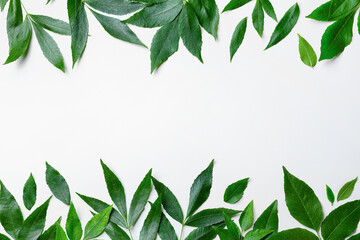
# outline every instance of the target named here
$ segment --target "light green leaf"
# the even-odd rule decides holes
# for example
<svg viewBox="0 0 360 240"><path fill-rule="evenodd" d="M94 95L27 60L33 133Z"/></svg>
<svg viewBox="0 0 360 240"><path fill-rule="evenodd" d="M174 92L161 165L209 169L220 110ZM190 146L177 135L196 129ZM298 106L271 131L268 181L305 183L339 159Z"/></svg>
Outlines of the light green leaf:
<svg viewBox="0 0 360 240"><path fill-rule="evenodd" d="M351 181L347 182L339 191L337 197L337 201L341 201L346 199L350 197L354 190L354 188L358 179L357 177Z"/></svg>
<svg viewBox="0 0 360 240"><path fill-rule="evenodd" d="M191 216L208 198L210 194L210 192L212 185L213 172L214 160L212 160L210 164L204 171L200 173L194 181L191 187L190 192L190 196L188 208L187 213L187 217Z"/></svg>
<svg viewBox="0 0 360 240"><path fill-rule="evenodd" d="M109 222L105 229L106 234L111 238L109 239L116 240L130 240L130 238L124 230L123 230L117 225L112 222Z"/></svg>
<svg viewBox="0 0 360 240"><path fill-rule="evenodd" d="M211 240L215 238L216 238L217 234L213 228L211 227L206 227L204 228L197 228L192 231L185 239L186 240Z"/></svg>
<svg viewBox="0 0 360 240"><path fill-rule="evenodd" d="M23 190L23 201L25 206L29 211L33 207L36 201L37 189L36 183L32 174L31 173L25 184Z"/></svg>
<svg viewBox="0 0 360 240"><path fill-rule="evenodd" d="M246 207L242 213L241 214L239 219L239 223L241 228L244 232L249 229L252 225L254 220L253 211L253 201L251 201Z"/></svg>
<svg viewBox="0 0 360 240"><path fill-rule="evenodd" d="M296 24L298 20L300 14L300 10L298 5L297 3L291 7L284 15L277 25L265 50L277 44L287 36L291 31Z"/></svg>
<svg viewBox="0 0 360 240"><path fill-rule="evenodd" d="M140 233L140 237L139 240L155 240L157 236L158 231L160 224L162 213L161 205L162 199L161 201L161 196L159 196L152 206L145 220L142 228Z"/></svg>
<svg viewBox="0 0 360 240"><path fill-rule="evenodd" d="M308 66L313 67L316 65L317 61L317 57L315 52L311 45L301 36L298 33L299 41L299 49L300 57L303 63Z"/></svg>
<svg viewBox="0 0 360 240"><path fill-rule="evenodd" d="M339 20L334 23L328 27L322 37L321 42L321 53L319 61L326 59L331 59L337 56L344 51L345 47L351 43L353 34L353 28L354 14L351 14L345 18Z"/></svg>
<svg viewBox="0 0 360 240"><path fill-rule="evenodd" d="M237 238L232 235L229 231L230 230L224 229L222 229L214 226L213 228L218 235L220 239L221 240L236 240L241 238Z"/></svg>
<svg viewBox="0 0 360 240"><path fill-rule="evenodd" d="M143 211L146 204L148 200L150 194L152 190L152 186L151 179L152 170L150 170L146 175L140 184L135 193L133 197L130 205L129 214L129 226L134 226L139 217Z"/></svg>
<svg viewBox="0 0 360 240"><path fill-rule="evenodd" d="M270 240L313 240L319 240L319 238L311 232L307 230L299 228L294 228L296 229L291 229L280 232L272 235L269 239Z"/></svg>
<svg viewBox="0 0 360 240"><path fill-rule="evenodd" d="M306 226L317 231L319 229L321 222L323 218L323 214L321 204L319 200L312 189L304 182L297 178L287 171L288 170L283 166L285 184L284 185L285 196L286 200L286 204L290 213L297 221Z"/></svg>
<svg viewBox="0 0 360 240"><path fill-rule="evenodd" d="M112 36L120 40L146 47L139 39L136 35L128 26L128 25L124 23L118 19L110 17L91 11L106 31Z"/></svg>
<svg viewBox="0 0 360 240"><path fill-rule="evenodd" d="M276 199L258 218L255 222L254 225L254 229L259 229L272 230L273 232L277 232L278 230L278 225L279 221L278 216L278 209L277 207L278 203Z"/></svg>
<svg viewBox="0 0 360 240"><path fill-rule="evenodd" d="M252 1L253 0L231 0L225 7L222 12L224 12L236 9L241 7Z"/></svg>
<svg viewBox="0 0 360 240"><path fill-rule="evenodd" d="M345 17L353 12L355 12L359 7L360 1L358 0L333 0L327 2L316 9L309 15L306 17L319 21L335 21Z"/></svg>
<svg viewBox="0 0 360 240"><path fill-rule="evenodd" d="M51 63L56 67L62 71L65 72L65 68L64 61L62 54L57 44L54 40L41 26L34 22L33 21L33 26L37 40L44 55L49 61ZM69 198L69 199L62 198L62 200L65 204L69 205L70 197Z"/></svg>
<svg viewBox="0 0 360 240"><path fill-rule="evenodd" d="M46 182L54 196L61 201L67 205L70 205L71 198L70 194L70 191L67 183L63 176L55 169L52 166L46 162Z"/></svg>
<svg viewBox="0 0 360 240"><path fill-rule="evenodd" d="M141 10L125 21L127 23L141 27L149 28L160 27L165 25L173 21L177 17L181 10L183 6L183 0L170 0L160 3L151 5Z"/></svg>
<svg viewBox="0 0 360 240"><path fill-rule="evenodd" d="M225 191L224 196L224 201L228 203L235 203L239 201L242 197L246 189L248 184L249 178L247 178L238 181L228 186ZM245 24L246 24L246 22L242 23ZM240 25L239 23L238 27ZM242 20L245 21L247 20Z"/></svg>
<svg viewBox="0 0 360 240"><path fill-rule="evenodd" d="M202 42L202 37L200 24L198 20L195 12L191 5L187 2L181 12L180 17L180 35L183 42L185 46L191 54L198 58L200 62L204 63L203 62L201 54Z"/></svg>
<svg viewBox="0 0 360 240"><path fill-rule="evenodd" d="M268 0L261 0L261 1L263 8L269 17L270 17L276 21L277 21L277 17L274 9L270 1Z"/></svg>
<svg viewBox="0 0 360 240"><path fill-rule="evenodd" d="M225 221L224 216L224 214L226 214L230 217L231 217L239 213L240 211L230 209L222 208L216 208L212 209L206 209L199 212L189 217L185 223L185 225L195 227L205 227L210 226L221 223Z"/></svg>
<svg viewBox="0 0 360 240"><path fill-rule="evenodd" d="M156 69L163 63L173 54L178 50L179 42L180 38L179 29L179 18L176 18L175 20L160 28L156 33L153 38L150 51L152 52L150 56L151 60L151 74Z"/></svg>
<svg viewBox="0 0 360 240"><path fill-rule="evenodd" d="M247 19L245 16L245 18L241 20L235 29L235 30L232 36L230 47L230 60L231 62L233 58L238 49L241 45L244 39L245 34L247 26ZM224 201L230 203L234 203L240 200L243 194L240 193L236 196L234 195L231 200L228 195L226 198L229 198L225 200L225 195L224 197ZM237 198L241 197L240 198L240 199ZM246 184L247 186L247 181Z"/></svg>
<svg viewBox="0 0 360 240"><path fill-rule="evenodd" d="M326 186L326 191L327 197L331 204L333 205L333 204L335 200L335 196L331 188L327 185Z"/></svg>
<svg viewBox="0 0 360 240"><path fill-rule="evenodd" d="M262 5L261 0L256 0L256 4L253 11L252 15L252 19L253 25L255 29L259 35L261 37L262 37L264 26L264 13Z"/></svg>
<svg viewBox="0 0 360 240"><path fill-rule="evenodd" d="M337 208L330 213L324 220L322 224L321 231L324 240L343 240L347 237L354 233L356 229L360 219L360 200L347 203Z"/></svg>
<svg viewBox="0 0 360 240"><path fill-rule="evenodd" d="M143 8L145 5L141 3L137 2L130 1L124 0L85 0L84 2L90 6L91 7L101 12L114 15L125 15L139 10Z"/></svg>
<svg viewBox="0 0 360 240"><path fill-rule="evenodd" d="M59 240L68 240L68 239L64 230L61 226L59 222L56 222L56 238L54 239Z"/></svg>
<svg viewBox="0 0 360 240"><path fill-rule="evenodd" d="M239 228L235 223L235 222L231 220L231 219L228 215L224 213L224 218L226 226L230 234L236 239L240 239L241 235L241 232Z"/></svg>
<svg viewBox="0 0 360 240"><path fill-rule="evenodd" d="M203 28L216 39L217 39L217 35L219 20L219 11L217 6L215 0L189 0L189 2L192 6L194 9L200 23Z"/></svg>
<svg viewBox="0 0 360 240"><path fill-rule="evenodd" d="M67 217L66 224L66 232L69 238L69 240L80 240L82 236L83 232L80 220L77 213L75 208L72 202L71 202Z"/></svg>
<svg viewBox="0 0 360 240"><path fill-rule="evenodd" d="M269 235L273 232L272 230L260 229L255 229L257 230L252 230L247 233L244 239L245 240L261 240L265 238L265 237Z"/></svg>
<svg viewBox="0 0 360 240"><path fill-rule="evenodd" d="M176 233L173 227L170 222L163 213L161 219L161 220L158 233L160 237L160 239L165 240L178 240Z"/></svg>
<svg viewBox="0 0 360 240"><path fill-rule="evenodd" d="M0 0L0 7L1 11L3 11L8 1L9 0Z"/></svg>
<svg viewBox="0 0 360 240"><path fill-rule="evenodd" d="M86 224L84 232L84 240L86 240L94 238L98 236L103 233L109 221L109 218L112 211L113 206L109 206L109 207L92 217L90 221Z"/></svg>
<svg viewBox="0 0 360 240"><path fill-rule="evenodd" d="M47 16L39 15L30 15L31 19L44 28L55 33L57 33L63 35L71 36L71 34L70 25L67 23L61 20L55 19Z"/></svg>

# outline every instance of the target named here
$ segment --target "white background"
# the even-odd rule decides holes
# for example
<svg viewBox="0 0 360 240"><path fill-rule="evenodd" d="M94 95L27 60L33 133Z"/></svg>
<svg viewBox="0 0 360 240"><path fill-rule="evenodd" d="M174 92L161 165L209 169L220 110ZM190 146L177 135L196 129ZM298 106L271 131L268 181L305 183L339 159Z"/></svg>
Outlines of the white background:
<svg viewBox="0 0 360 240"><path fill-rule="evenodd" d="M284 203L282 166L311 185L322 202L326 214L331 210L325 194L325 184L329 184L337 192L345 182L359 175L360 108L360 95L359 64L360 38L354 27L354 41L340 57L333 61L321 62L314 70L304 65L299 60L297 32L306 38L319 53L321 36L327 25L304 18L321 3L318 1L300 1L301 14L298 24L284 41L267 51L263 51L276 23L266 16L264 38L260 40L251 24L252 3L239 10L222 14L219 27L219 38L217 42L204 31L203 64L189 54L181 43L179 51L154 74L150 75L149 51L111 38L89 12L90 36L84 56L72 71L71 66L70 38L61 36L54 36L66 59L67 71L66 75L51 66L43 56L34 36L27 59L1 67L0 94L0 178L21 204L22 187L31 171L38 184L38 206L51 194L45 183L45 160L56 168L66 177L83 223L90 218L89 208L74 194L78 192L109 201L99 162L100 157L115 171L125 186L129 204L133 193L146 172L152 167L155 177L166 183L178 197L185 212L187 206L189 190L194 178L215 158L213 189L209 200L203 207L223 206L242 209L254 198L256 217L275 199L279 200L280 229L299 227L289 214ZM28 12L66 19L66 1L56 1L48 6L41 2L25 0ZM226 185L249 176L251 181L241 202L234 206L223 204L222 198ZM229 42L235 26L244 16L249 16L248 29L244 42L232 63L229 63ZM5 23L6 14L2 13L0 18L0 58L4 63L8 52ZM60 215L66 216L67 207L53 198L49 212L48 225ZM295 2L272 1L279 19ZM149 47L154 30L133 28ZM226 5L227 1L218 1L220 11ZM360 197L360 191L357 187L352 199Z"/></svg>

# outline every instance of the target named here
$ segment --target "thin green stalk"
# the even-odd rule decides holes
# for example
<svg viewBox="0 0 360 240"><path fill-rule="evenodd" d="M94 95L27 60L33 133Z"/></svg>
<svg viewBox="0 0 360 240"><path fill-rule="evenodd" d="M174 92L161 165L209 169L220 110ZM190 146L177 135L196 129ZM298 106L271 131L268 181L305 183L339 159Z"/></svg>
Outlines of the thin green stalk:
<svg viewBox="0 0 360 240"><path fill-rule="evenodd" d="M182 240L183 233L184 227L184 223L182 223L181 231L179 240Z"/></svg>

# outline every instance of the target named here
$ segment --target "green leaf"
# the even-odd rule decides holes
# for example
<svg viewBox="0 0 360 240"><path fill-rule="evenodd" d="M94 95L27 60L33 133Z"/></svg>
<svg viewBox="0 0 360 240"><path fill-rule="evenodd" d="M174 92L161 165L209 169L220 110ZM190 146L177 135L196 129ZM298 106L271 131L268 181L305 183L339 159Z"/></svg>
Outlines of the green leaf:
<svg viewBox="0 0 360 240"><path fill-rule="evenodd" d="M186 240L211 240L215 238L216 238L217 234L213 228L211 227L206 227L204 228L197 228L192 231L185 239Z"/></svg>
<svg viewBox="0 0 360 240"><path fill-rule="evenodd" d="M7 189L4 184L0 181L0 221L4 229L11 237L16 238L17 235L23 223L23 216L19 206L14 197Z"/></svg>
<svg viewBox="0 0 360 240"><path fill-rule="evenodd" d="M170 222L163 213L161 219L161 220L158 233L160 237L160 239L165 240L178 240L176 233L173 227Z"/></svg>
<svg viewBox="0 0 360 240"><path fill-rule="evenodd" d="M245 240L260 240L271 234L273 232L272 230L260 229L255 229L257 230L252 230L247 233L244 239Z"/></svg>
<svg viewBox="0 0 360 240"><path fill-rule="evenodd" d="M141 27L148 28L160 27L165 25L173 21L177 17L181 10L183 6L183 0L170 0L160 3L151 5L146 7L129 18L125 22Z"/></svg>
<svg viewBox="0 0 360 240"><path fill-rule="evenodd" d="M220 239L221 240L236 240L241 238L236 238L229 232L230 231L226 229L222 229L214 226L213 228L218 235Z"/></svg>
<svg viewBox="0 0 360 240"><path fill-rule="evenodd" d="M130 240L130 238L125 231L120 228L120 227L115 224L111 222L109 222L105 229L106 234L111 238L109 239L116 240Z"/></svg>
<svg viewBox="0 0 360 240"><path fill-rule="evenodd" d="M337 56L344 51L345 47L351 43L353 34L353 28L354 14L351 14L345 18L339 20L334 23L327 28L322 37L321 42L321 53L319 61L326 59L331 59Z"/></svg>
<svg viewBox="0 0 360 240"><path fill-rule="evenodd" d="M52 166L46 162L46 182L54 196L61 201L67 205L70 205L71 198L70 194L70 191L67 183L63 176L55 169Z"/></svg>
<svg viewBox="0 0 360 240"><path fill-rule="evenodd" d="M129 214L129 226L134 226L139 217L143 211L145 206L147 202L152 189L151 178L152 170L150 170L146 175L138 187L133 197L130 205Z"/></svg>
<svg viewBox="0 0 360 240"><path fill-rule="evenodd" d="M160 224L162 213L161 204L162 200L160 195L151 207L151 208L145 220L142 228L140 234L140 240L155 240L157 236L158 231Z"/></svg>
<svg viewBox="0 0 360 240"><path fill-rule="evenodd" d="M103 233L109 221L109 218L113 208L114 207L110 206L109 207L92 217L90 221L86 224L84 232L84 240L86 240L97 237L98 236Z"/></svg>
<svg viewBox="0 0 360 240"><path fill-rule="evenodd" d="M277 25L265 50L277 44L287 36L291 31L296 24L298 20L300 14L300 10L298 5L297 3L291 7L284 15Z"/></svg>
<svg viewBox="0 0 360 240"><path fill-rule="evenodd" d="M72 202L71 202L67 217L66 224L66 232L69 238L69 240L80 240L82 236L83 233L81 223L75 208Z"/></svg>
<svg viewBox="0 0 360 240"><path fill-rule="evenodd" d="M358 30L359 35L360 33L360 15L358 15L358 24L357 22Z"/></svg>
<svg viewBox="0 0 360 240"><path fill-rule="evenodd" d="M278 209L277 207L278 203L276 199L258 218L255 222L254 224L254 228L252 229L259 229L272 230L273 232L277 232L278 230L278 225L279 221L278 216Z"/></svg>
<svg viewBox="0 0 360 240"><path fill-rule="evenodd" d="M246 189L248 184L249 178L247 178L238 181L228 186L225 191L224 196L224 201L228 203L233 203L231 204L238 202L242 197ZM246 21L244 24L246 25Z"/></svg>
<svg viewBox="0 0 360 240"><path fill-rule="evenodd" d="M150 51L152 52L150 56L151 60L151 74L156 69L163 63L173 54L178 50L179 43L180 37L178 24L180 23L177 17L174 21L167 24L159 29L154 36L152 42Z"/></svg>
<svg viewBox="0 0 360 240"><path fill-rule="evenodd" d="M217 6L215 0L189 0L189 2L192 6L195 11L195 12L202 27L210 34L216 39L217 39L217 33L219 21L219 11Z"/></svg>
<svg viewBox="0 0 360 240"><path fill-rule="evenodd" d="M61 221L61 216L58 220L45 231L44 231L38 239L39 240L56 240L56 227L57 223Z"/></svg>
<svg viewBox="0 0 360 240"><path fill-rule="evenodd" d="M102 201L95 198L90 197L77 193L78 196L91 207L94 211L98 212L98 213L103 211L110 206L110 205ZM110 216L110 221L122 227L127 228L127 225L123 218L117 210L113 208L112 212Z"/></svg>
<svg viewBox="0 0 360 240"><path fill-rule="evenodd" d="M290 213L297 221L306 226L317 231L319 229L321 222L323 218L323 214L321 204L319 200L312 189L304 182L297 178L287 171L288 170L283 166L285 184L284 185L285 196L286 200L286 204Z"/></svg>
<svg viewBox="0 0 360 240"><path fill-rule="evenodd" d="M253 201L251 201L246 207L242 213L241 214L239 219L239 223L241 228L244 232L249 229L252 225L254 220L253 211Z"/></svg>
<svg viewBox="0 0 360 240"><path fill-rule="evenodd" d="M0 240L9 240L11 239L7 237L7 236L0 233Z"/></svg>
<svg viewBox="0 0 360 240"><path fill-rule="evenodd" d="M235 29L235 30L232 36L230 47L230 60L231 62L233 58L238 49L241 45L244 39L245 34L247 26L247 17L245 17L245 18L241 20ZM230 203L236 203L232 201L236 201L236 202L240 200L243 194L242 192L240 199L238 200L237 200L239 196L233 196L232 199L226 199L225 201L225 195L224 197L224 201ZM229 198L229 196L226 196L226 198ZM247 186L247 181L246 184Z"/></svg>
<svg viewBox="0 0 360 240"><path fill-rule="evenodd" d="M37 240L43 231L45 224L46 219L47 211L51 197L46 201L39 207L30 214L23 223L16 239L17 240Z"/></svg>
<svg viewBox="0 0 360 240"><path fill-rule="evenodd" d="M101 12L114 15L124 15L137 11L145 6L144 4L137 2L130 1L124 0L85 0L85 3L89 5L91 7Z"/></svg>
<svg viewBox="0 0 360 240"><path fill-rule="evenodd" d="M330 213L324 220L322 224L321 231L322 237L323 235L324 240L342 240L354 233L356 229L360 219L360 200L347 203L337 208Z"/></svg>
<svg viewBox="0 0 360 240"><path fill-rule="evenodd" d="M181 12L180 17L180 35L183 42L185 46L191 54L198 58L200 62L204 63L203 62L201 54L202 42L202 37L200 24L198 20L195 12L191 5L187 2Z"/></svg>
<svg viewBox="0 0 360 240"><path fill-rule="evenodd" d="M252 1L253 0L231 0L225 7L222 12L224 12L232 10L239 8Z"/></svg>
<svg viewBox="0 0 360 240"><path fill-rule="evenodd" d="M224 216L224 214L226 214L230 217L231 217L239 213L240 211L230 209L222 208L216 208L212 209L206 209L199 212L188 218L186 222L185 221L185 225L195 227L205 227L214 225L225 221Z"/></svg>
<svg viewBox="0 0 360 240"><path fill-rule="evenodd" d="M1 11L3 11L8 1L9 0L0 0L0 7Z"/></svg>
<svg viewBox="0 0 360 240"><path fill-rule="evenodd" d="M288 239L295 240L319 240L319 238L315 235L309 231L304 229L298 228L294 228L296 229L291 229L280 232L272 235L269 239L270 240L290 240Z"/></svg>
<svg viewBox="0 0 360 240"><path fill-rule="evenodd" d="M252 15L252 19L253 25L260 37L262 37L264 26L264 13L262 5L261 0L256 0L256 4L253 11Z"/></svg>
<svg viewBox="0 0 360 240"><path fill-rule="evenodd" d="M36 201L36 196L37 188L36 183L34 179L32 174L31 173L25 184L23 190L23 201L25 206L29 211L33 207Z"/></svg>
<svg viewBox="0 0 360 240"><path fill-rule="evenodd" d="M64 230L59 223L60 222L56 222L56 238L54 239L59 240L68 240L67 236Z"/></svg>
<svg viewBox="0 0 360 240"><path fill-rule="evenodd" d="M299 49L300 57L303 63L308 66L313 67L316 65L317 61L317 57L315 52L311 45L301 36L298 33L299 41Z"/></svg>
<svg viewBox="0 0 360 240"><path fill-rule="evenodd" d="M204 202L208 199L212 185L213 172L214 160L212 160L209 166L197 176L192 185L190 191L190 196L188 208L187 213L187 217L191 216Z"/></svg>
<svg viewBox="0 0 360 240"><path fill-rule="evenodd" d="M348 240L360 240L360 233L358 234L357 234L349 238Z"/></svg>
<svg viewBox="0 0 360 240"><path fill-rule="evenodd" d="M345 200L346 199L350 197L354 190L355 185L358 179L357 177L351 181L347 182L340 190L338 193L337 197L337 201Z"/></svg>
<svg viewBox="0 0 360 240"><path fill-rule="evenodd" d="M327 185L326 186L326 191L327 197L331 204L333 205L333 204L335 200L335 196L331 188Z"/></svg>
<svg viewBox="0 0 360 240"><path fill-rule="evenodd" d="M115 38L131 43L146 47L139 39L133 31L129 28L127 24L124 23L118 19L106 16L95 12L91 10L93 14L103 27L109 34Z"/></svg>
<svg viewBox="0 0 360 240"><path fill-rule="evenodd" d="M117 225L112 222L109 222L105 229L106 234L111 238L109 239L116 240L130 240L130 238L124 230L123 230Z"/></svg>
<svg viewBox="0 0 360 240"><path fill-rule="evenodd" d="M87 41L88 37L89 28L87 16L85 10L84 5L81 0L68 0L67 3L69 20L70 24L71 32L71 46L73 63L73 67L78 60L81 56L86 46Z"/></svg>
<svg viewBox="0 0 360 240"><path fill-rule="evenodd" d="M335 21L345 17L358 9L360 1L358 0L333 0L327 2L316 9L309 15L306 17L319 21Z"/></svg>
<svg viewBox="0 0 360 240"><path fill-rule="evenodd" d="M62 71L65 72L65 68L64 61L62 54L57 44L54 40L41 26L34 22L33 21L33 26L37 40L44 55L49 61L51 63L56 67ZM63 199L65 204L69 205L69 200L71 199Z"/></svg>
<svg viewBox="0 0 360 240"><path fill-rule="evenodd" d="M107 165L106 166L102 160L100 160L103 171L104 176L108 191L109 194L112 200L117 207L123 218L125 220L127 219L127 215L126 198L124 188L122 184L115 174L109 169Z"/></svg>
<svg viewBox="0 0 360 240"><path fill-rule="evenodd" d="M39 15L30 15L31 19L45 29L46 29L50 31L62 35L72 36L71 35L70 25L67 23L61 20L55 19L47 16Z"/></svg>
<svg viewBox="0 0 360 240"><path fill-rule="evenodd" d="M16 61L19 58L26 52L30 44L31 39L32 35L32 30L31 25L28 18L25 19L24 22L18 23L16 22L19 21L10 15L15 14L12 10L16 8L11 0L7 20L7 28L9 44L9 55L5 63L6 64ZM17 10L20 12L22 10Z"/></svg>
<svg viewBox="0 0 360 240"><path fill-rule="evenodd" d="M270 17L276 21L277 21L277 17L274 9L270 1L268 0L261 0L261 3L263 8L269 17Z"/></svg>
<svg viewBox="0 0 360 240"><path fill-rule="evenodd" d="M182 223L184 219L183 212L179 203L177 199L170 189L165 186L165 185L154 178L152 178L152 181L156 190L158 194L162 196L162 204L167 213L175 220L179 222L180 223Z"/></svg>
<svg viewBox="0 0 360 240"><path fill-rule="evenodd" d="M231 219L227 214L224 214L224 218L226 226L230 234L236 239L240 239L241 235L241 232L239 228Z"/></svg>

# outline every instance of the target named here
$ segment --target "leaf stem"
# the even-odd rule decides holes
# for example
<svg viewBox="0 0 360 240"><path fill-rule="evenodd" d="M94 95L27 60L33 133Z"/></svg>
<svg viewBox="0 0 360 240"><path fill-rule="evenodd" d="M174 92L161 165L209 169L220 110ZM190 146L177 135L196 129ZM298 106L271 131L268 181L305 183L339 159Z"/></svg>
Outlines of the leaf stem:
<svg viewBox="0 0 360 240"><path fill-rule="evenodd" d="M134 240L134 238L133 238L130 226L127 227L127 228L129 232L131 240Z"/></svg>
<svg viewBox="0 0 360 240"><path fill-rule="evenodd" d="M182 240L183 233L184 227L184 223L182 223L181 231L179 240Z"/></svg>

